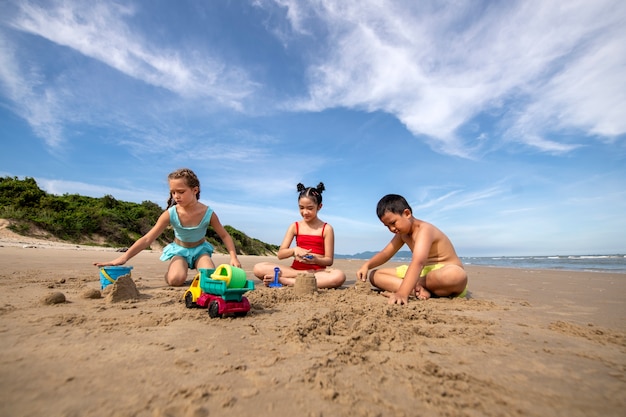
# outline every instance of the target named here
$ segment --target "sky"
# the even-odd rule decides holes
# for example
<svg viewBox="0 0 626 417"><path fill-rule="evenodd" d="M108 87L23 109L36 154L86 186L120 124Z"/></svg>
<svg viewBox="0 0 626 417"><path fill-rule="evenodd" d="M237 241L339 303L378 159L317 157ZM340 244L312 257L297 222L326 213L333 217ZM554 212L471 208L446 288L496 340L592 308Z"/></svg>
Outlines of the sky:
<svg viewBox="0 0 626 417"><path fill-rule="evenodd" d="M181 167L192 168L201 181L201 201L213 208L221 221L265 242L280 244L289 224L299 219L296 184L326 184L319 218L334 226L337 255L381 250L393 236L375 216L377 200L391 192L406 197L416 217L434 224L449 236L460 256L576 255L626 253L626 2L619 0L548 1L280 0L224 0L50 1L0 0L0 176L34 178L41 188L52 194L110 195L122 201L153 201L165 209L168 193L167 174Z"/></svg>

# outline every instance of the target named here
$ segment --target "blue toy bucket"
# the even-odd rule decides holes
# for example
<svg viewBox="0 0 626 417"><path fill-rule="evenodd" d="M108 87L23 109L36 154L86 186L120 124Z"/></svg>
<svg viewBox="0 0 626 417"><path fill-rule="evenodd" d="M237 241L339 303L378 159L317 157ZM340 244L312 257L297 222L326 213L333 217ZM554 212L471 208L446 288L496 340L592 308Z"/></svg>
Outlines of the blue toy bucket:
<svg viewBox="0 0 626 417"><path fill-rule="evenodd" d="M127 275L131 275L132 266L106 266L100 268L100 275L101 289L103 289L107 286L115 282L120 276Z"/></svg>

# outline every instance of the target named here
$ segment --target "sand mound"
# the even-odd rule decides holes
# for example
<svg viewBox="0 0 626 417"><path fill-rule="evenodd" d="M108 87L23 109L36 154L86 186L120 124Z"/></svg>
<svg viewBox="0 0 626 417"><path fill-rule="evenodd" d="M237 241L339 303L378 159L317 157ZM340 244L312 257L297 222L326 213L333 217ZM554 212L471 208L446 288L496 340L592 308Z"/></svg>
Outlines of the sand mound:
<svg viewBox="0 0 626 417"><path fill-rule="evenodd" d="M111 289L107 289L106 294L105 301L109 303L121 302L126 301L139 299L140 294L135 284L130 275L122 275L117 279L115 283L108 287Z"/></svg>
<svg viewBox="0 0 626 417"><path fill-rule="evenodd" d="M49 294L42 299L41 301L43 304L50 305L63 303L67 300L66 299L65 295L61 292L54 292L50 294Z"/></svg>

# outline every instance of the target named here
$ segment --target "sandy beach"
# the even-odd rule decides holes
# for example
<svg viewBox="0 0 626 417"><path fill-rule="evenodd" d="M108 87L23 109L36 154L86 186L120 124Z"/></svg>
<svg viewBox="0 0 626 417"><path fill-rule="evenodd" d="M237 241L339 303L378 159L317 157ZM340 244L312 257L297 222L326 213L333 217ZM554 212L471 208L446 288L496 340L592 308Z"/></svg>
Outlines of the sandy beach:
<svg viewBox="0 0 626 417"><path fill-rule="evenodd" d="M162 279L167 264L158 260L159 251L144 251L129 263L140 298L114 302L106 297L91 298L100 287L98 269L90 263L114 258L114 251L13 237L0 240L0 415L5 416L274 416L622 416L626 409L626 274L620 274L469 267L469 299L411 300L408 306L389 306L386 299L354 278L361 261L339 260L334 264L349 276L344 288L300 296L291 288L274 289L261 286L246 294L253 308L246 317L210 319L206 309L187 309L181 299L187 287L171 288ZM272 257L241 256L249 280L253 264ZM60 291L66 302L47 305L45 298ZM226 255L213 255L216 265L227 262Z"/></svg>

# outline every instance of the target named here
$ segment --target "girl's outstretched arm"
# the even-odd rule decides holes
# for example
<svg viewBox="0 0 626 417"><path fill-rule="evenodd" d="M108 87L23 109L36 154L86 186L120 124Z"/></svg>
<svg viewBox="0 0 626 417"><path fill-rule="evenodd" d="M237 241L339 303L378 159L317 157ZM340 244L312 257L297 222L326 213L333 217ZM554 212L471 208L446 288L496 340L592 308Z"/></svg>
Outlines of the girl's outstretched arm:
<svg viewBox="0 0 626 417"><path fill-rule="evenodd" d="M117 258L108 262L94 262L93 264L98 267L105 266L123 265L124 264L133 257L151 245L157 237L161 235L165 229L170 223L169 211L165 210L160 216L156 223L150 231L140 238L125 252Z"/></svg>
<svg viewBox="0 0 626 417"><path fill-rule="evenodd" d="M211 216L210 224L218 235L226 247L230 255L230 265L237 267L241 267L241 263L238 259L236 252L236 248L232 239L230 235L222 225L216 213L214 211Z"/></svg>

